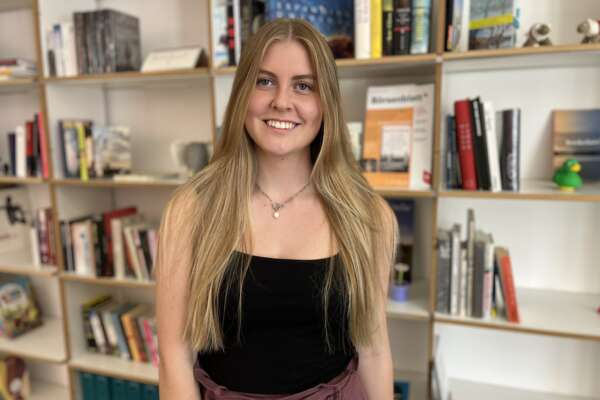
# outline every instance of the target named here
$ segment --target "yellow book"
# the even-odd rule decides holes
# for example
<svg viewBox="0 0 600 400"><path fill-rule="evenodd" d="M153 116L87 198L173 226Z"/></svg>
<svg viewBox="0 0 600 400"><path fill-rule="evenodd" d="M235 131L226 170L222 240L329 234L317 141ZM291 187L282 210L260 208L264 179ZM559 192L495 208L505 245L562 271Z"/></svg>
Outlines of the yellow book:
<svg viewBox="0 0 600 400"><path fill-rule="evenodd" d="M86 137L85 126L80 120L75 123L77 131L78 147L80 158L79 157L80 176L81 181L89 181L89 176L86 146Z"/></svg>
<svg viewBox="0 0 600 400"><path fill-rule="evenodd" d="M382 18L383 8L382 4L383 0L371 0L371 58L382 58L383 27Z"/></svg>

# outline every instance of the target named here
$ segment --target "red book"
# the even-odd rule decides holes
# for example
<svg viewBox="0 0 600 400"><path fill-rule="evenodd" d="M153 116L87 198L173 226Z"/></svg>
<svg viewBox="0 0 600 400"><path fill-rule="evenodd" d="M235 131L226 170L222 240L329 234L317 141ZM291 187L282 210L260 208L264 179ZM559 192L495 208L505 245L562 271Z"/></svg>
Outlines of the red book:
<svg viewBox="0 0 600 400"><path fill-rule="evenodd" d="M36 115L38 124L40 145L41 152L41 156L42 174L43 178L49 178L49 170L48 153L47 140L48 140L44 122L43 115L40 111Z"/></svg>
<svg viewBox="0 0 600 400"><path fill-rule="evenodd" d="M26 139L26 162L27 176L35 176L35 169L34 146L34 142L33 121L26 121L25 125Z"/></svg>
<svg viewBox="0 0 600 400"><path fill-rule="evenodd" d="M510 322L519 323L520 319L519 314L513 275L510 257L508 249L501 247L497 247L495 250L496 261L498 265L502 287L506 308L507 320Z"/></svg>
<svg viewBox="0 0 600 400"><path fill-rule="evenodd" d="M459 156L460 168L462 180L462 188L465 190L477 190L477 183L473 143L473 130L470 101L467 99L454 102L455 110L456 132L456 138Z"/></svg>
<svg viewBox="0 0 600 400"><path fill-rule="evenodd" d="M103 270L107 276L114 276L113 246L112 243L111 220L115 218L119 218L127 216L136 214L138 209L135 206L114 210L103 214L104 234L106 242L106 249L107 257L105 258L106 262L104 266Z"/></svg>

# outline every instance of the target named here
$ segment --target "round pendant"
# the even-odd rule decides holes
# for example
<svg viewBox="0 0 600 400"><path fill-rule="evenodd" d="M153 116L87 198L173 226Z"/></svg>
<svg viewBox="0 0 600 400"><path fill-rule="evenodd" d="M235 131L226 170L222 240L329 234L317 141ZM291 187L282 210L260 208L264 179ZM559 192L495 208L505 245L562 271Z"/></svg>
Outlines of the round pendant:
<svg viewBox="0 0 600 400"><path fill-rule="evenodd" d="M274 212L273 217L277 219L278 217L279 219L279 212Z"/></svg>

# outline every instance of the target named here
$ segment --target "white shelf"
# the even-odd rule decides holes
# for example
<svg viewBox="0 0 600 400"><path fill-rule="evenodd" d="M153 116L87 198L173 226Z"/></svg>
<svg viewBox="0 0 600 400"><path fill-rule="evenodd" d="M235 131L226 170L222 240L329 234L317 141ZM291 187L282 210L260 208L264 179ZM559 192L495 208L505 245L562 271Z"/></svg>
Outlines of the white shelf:
<svg viewBox="0 0 600 400"><path fill-rule="evenodd" d="M387 312L388 318L418 320L429 320L430 317L428 309L427 282L423 281L416 281L411 286L409 290L409 300L405 302L398 302L388 299L387 308Z"/></svg>
<svg viewBox="0 0 600 400"><path fill-rule="evenodd" d="M29 331L14 339L0 338L0 352L37 360L60 363L66 360L66 355L62 320L54 318L52 319L44 319L42 325Z"/></svg>
<svg viewBox="0 0 600 400"><path fill-rule="evenodd" d="M121 359L117 357L99 354L84 353L77 355L73 355L69 362L70 369L105 375L117 378L127 379L152 384L158 384L158 368L149 363L134 362Z"/></svg>
<svg viewBox="0 0 600 400"><path fill-rule="evenodd" d="M450 390L452 394L452 400L479 400L483 399L488 400L593 400L590 398L533 391L502 386L480 383L455 379L450 379Z"/></svg>
<svg viewBox="0 0 600 400"><path fill-rule="evenodd" d="M31 400L46 400L50 399L55 400L69 400L69 389L65 386L35 380L31 382L31 396L28 398Z"/></svg>
<svg viewBox="0 0 600 400"><path fill-rule="evenodd" d="M0 272L22 275L48 276L52 276L56 274L57 270L56 266L46 265L34 266L30 255L24 252L10 252L8 253L0 253Z"/></svg>
<svg viewBox="0 0 600 400"><path fill-rule="evenodd" d="M396 370L394 372L394 379L401 380L409 382L409 400L428 400L427 394L428 396L427 384L428 380L426 374L412 371Z"/></svg>
<svg viewBox="0 0 600 400"><path fill-rule="evenodd" d="M474 318L451 316L439 313L434 314L436 321L518 331L531 333L587 339L600 340L600 314L596 311L600 305L600 295L590 294L582 294L550 290L517 288L517 301L521 320L520 324L510 323L504 320L485 320Z"/></svg>

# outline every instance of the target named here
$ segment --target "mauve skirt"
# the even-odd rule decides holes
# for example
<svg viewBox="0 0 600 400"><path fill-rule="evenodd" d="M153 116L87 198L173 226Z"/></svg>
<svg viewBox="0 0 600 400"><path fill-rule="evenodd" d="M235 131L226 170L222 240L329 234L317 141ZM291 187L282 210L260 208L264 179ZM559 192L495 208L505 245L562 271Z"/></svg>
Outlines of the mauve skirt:
<svg viewBox="0 0 600 400"><path fill-rule="evenodd" d="M279 395L266 395L245 393L232 391L214 382L197 362L194 368L194 375L197 382L199 383L202 400L367 400L364 388L357 372L358 363L358 359L354 358L342 373L327 383L323 383L295 394Z"/></svg>

